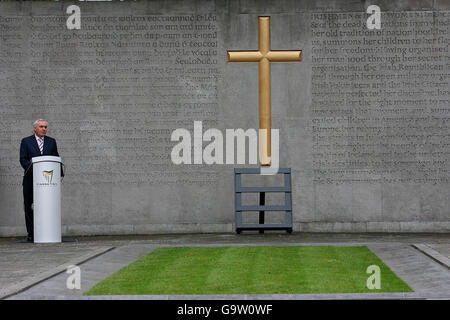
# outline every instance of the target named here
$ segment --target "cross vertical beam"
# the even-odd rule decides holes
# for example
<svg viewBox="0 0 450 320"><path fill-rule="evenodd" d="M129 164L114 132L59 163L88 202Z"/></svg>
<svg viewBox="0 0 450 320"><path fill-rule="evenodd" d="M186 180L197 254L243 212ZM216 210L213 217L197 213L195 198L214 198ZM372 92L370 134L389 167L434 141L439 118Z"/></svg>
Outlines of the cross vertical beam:
<svg viewBox="0 0 450 320"><path fill-rule="evenodd" d="M301 61L301 55L302 51L298 50L294 51L279 50L275 51L270 51L270 17L258 17L258 51L228 51L228 62L259 62L259 109L260 141L259 145L260 161L261 166L271 166L271 85L270 62L288 62Z"/></svg>

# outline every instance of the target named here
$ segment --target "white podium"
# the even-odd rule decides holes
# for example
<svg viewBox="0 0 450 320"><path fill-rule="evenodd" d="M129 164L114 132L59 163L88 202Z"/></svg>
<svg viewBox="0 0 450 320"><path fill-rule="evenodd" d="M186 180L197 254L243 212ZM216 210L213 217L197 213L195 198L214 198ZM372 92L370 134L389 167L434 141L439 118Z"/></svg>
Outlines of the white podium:
<svg viewBox="0 0 450 320"><path fill-rule="evenodd" d="M34 243L59 243L62 241L61 234L61 158L53 156L32 157L33 173L34 231Z"/></svg>

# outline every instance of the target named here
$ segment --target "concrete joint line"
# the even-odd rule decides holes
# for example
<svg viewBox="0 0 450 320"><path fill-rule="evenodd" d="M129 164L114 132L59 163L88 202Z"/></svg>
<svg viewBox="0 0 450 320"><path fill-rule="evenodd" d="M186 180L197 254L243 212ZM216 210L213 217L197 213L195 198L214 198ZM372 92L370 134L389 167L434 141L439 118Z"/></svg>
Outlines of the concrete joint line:
<svg viewBox="0 0 450 320"><path fill-rule="evenodd" d="M442 255L438 252L435 250L424 244L412 244L412 248L413 247L442 265L447 268L450 269L450 259Z"/></svg>
<svg viewBox="0 0 450 320"><path fill-rule="evenodd" d="M95 250L90 253L58 266L50 270L37 275L18 284L16 284L0 290L0 300L5 299L11 296L15 295L28 289L36 285L57 275L66 271L69 266L74 265L79 265L99 256L105 253L114 249L116 247L104 247Z"/></svg>

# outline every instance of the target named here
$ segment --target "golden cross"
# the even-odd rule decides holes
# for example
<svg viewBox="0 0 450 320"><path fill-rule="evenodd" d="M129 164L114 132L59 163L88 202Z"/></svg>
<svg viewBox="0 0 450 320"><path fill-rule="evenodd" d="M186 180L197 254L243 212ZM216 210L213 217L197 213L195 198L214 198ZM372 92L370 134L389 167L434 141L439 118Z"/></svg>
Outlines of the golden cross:
<svg viewBox="0 0 450 320"><path fill-rule="evenodd" d="M301 57L302 51L290 51L284 50L270 51L270 17L259 17L259 50L255 51L228 51L228 62L259 62L259 97L260 147L259 149L261 166L271 166L271 85L270 62L286 62L301 61Z"/></svg>

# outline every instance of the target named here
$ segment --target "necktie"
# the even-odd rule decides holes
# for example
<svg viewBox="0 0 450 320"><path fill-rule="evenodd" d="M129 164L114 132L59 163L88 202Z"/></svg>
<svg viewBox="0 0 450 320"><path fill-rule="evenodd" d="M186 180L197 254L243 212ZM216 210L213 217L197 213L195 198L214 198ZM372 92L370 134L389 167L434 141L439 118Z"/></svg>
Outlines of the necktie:
<svg viewBox="0 0 450 320"><path fill-rule="evenodd" d="M43 139L40 138L38 139L39 143L39 148L42 156L43 153L43 143L44 143Z"/></svg>

